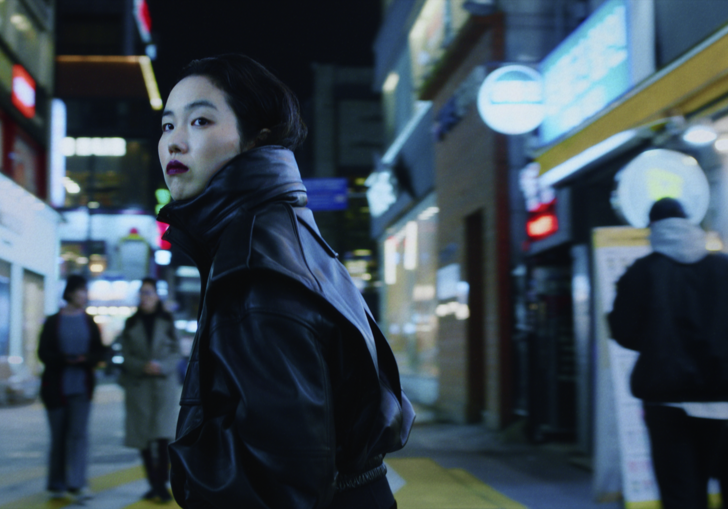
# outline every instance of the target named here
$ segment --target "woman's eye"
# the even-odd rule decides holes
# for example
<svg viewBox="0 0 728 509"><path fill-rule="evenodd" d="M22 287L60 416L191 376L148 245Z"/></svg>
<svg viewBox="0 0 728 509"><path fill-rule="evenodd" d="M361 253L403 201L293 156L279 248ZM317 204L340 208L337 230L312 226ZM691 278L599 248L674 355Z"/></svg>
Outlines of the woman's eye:
<svg viewBox="0 0 728 509"><path fill-rule="evenodd" d="M211 122L207 119L203 118L198 118L194 120L193 119L192 125L198 126L202 126L207 125Z"/></svg>
<svg viewBox="0 0 728 509"><path fill-rule="evenodd" d="M163 124L162 125L162 131L170 131L173 129L173 125L170 123L165 123Z"/></svg>

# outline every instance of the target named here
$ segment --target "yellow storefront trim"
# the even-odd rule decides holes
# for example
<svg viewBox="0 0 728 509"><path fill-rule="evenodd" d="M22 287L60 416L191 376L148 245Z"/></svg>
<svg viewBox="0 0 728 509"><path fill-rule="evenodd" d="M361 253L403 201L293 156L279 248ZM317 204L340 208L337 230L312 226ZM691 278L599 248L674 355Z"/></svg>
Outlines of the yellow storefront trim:
<svg viewBox="0 0 728 509"><path fill-rule="evenodd" d="M569 137L547 149L535 159L541 165L540 175L544 173L600 142L617 133L644 125L664 117L676 115L687 115L716 99L728 93L728 26L724 28L669 66L648 78L624 97L609 107L584 127Z"/></svg>

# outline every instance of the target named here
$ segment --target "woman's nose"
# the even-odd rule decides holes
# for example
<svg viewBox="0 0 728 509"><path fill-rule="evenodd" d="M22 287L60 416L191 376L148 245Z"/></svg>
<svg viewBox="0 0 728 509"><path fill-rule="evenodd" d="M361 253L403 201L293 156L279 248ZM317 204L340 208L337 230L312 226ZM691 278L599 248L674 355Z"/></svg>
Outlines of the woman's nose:
<svg viewBox="0 0 728 509"><path fill-rule="evenodd" d="M178 130L174 130L168 140L168 149L170 153L183 153L187 151L187 145L184 140L182 134Z"/></svg>

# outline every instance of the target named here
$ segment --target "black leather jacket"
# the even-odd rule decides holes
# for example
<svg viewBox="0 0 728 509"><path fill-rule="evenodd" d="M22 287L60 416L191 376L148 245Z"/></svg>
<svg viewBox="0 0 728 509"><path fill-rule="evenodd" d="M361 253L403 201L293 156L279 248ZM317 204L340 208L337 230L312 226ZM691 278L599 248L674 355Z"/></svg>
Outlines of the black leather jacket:
<svg viewBox="0 0 728 509"><path fill-rule="evenodd" d="M193 199L171 203L162 209L158 218L171 225L165 237L195 259L201 274L203 289L198 328L183 389L176 439L170 446L173 493L183 508L326 508L337 490L360 481L382 462L383 455L404 447L414 419L413 408L402 392L394 356L347 272L319 233L310 210L305 208L305 192L292 152L280 147L265 146L241 154L215 175L203 193Z"/></svg>

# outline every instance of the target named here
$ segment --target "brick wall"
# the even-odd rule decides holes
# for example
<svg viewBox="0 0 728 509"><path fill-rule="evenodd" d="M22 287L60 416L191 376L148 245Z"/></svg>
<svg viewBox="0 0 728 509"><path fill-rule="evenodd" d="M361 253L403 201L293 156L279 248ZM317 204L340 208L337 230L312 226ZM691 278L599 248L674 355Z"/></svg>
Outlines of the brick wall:
<svg viewBox="0 0 728 509"><path fill-rule="evenodd" d="M453 263L459 263L461 267L461 280L468 281L466 253L465 223L468 216L480 210L483 218L481 235L482 239L484 300L479 309L470 309L471 318L479 312L482 316L484 347L484 369L486 424L495 429L503 424L501 395L509 389L503 386L502 380L509 368L502 365L503 352L501 346L502 315L509 312L508 302L501 302L508 279L503 277L503 240L508 238L503 225L507 228L507 193L504 204L502 187L506 183L502 181L504 150L504 139L486 127L473 103L467 114L441 141L435 142L436 188L439 209L438 248L440 253L447 253L447 260L441 254L440 267ZM458 422L473 420L472 411L468 413L468 329L471 319L459 320L452 315L440 318L438 337L440 377L440 395L437 408L444 418ZM494 46L498 52L498 30L488 30L477 41L468 55L451 75L432 100L435 113L450 99L457 88L475 67L494 60Z"/></svg>

